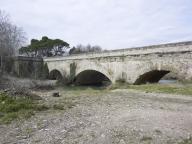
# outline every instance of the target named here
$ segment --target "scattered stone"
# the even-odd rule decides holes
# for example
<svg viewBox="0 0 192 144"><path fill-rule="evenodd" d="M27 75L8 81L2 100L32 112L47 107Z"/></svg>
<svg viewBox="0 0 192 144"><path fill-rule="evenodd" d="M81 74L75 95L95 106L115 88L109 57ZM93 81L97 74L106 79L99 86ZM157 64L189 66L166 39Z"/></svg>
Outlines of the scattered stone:
<svg viewBox="0 0 192 144"><path fill-rule="evenodd" d="M6 93L10 91L10 89L5 89L2 91Z"/></svg>
<svg viewBox="0 0 192 144"><path fill-rule="evenodd" d="M63 133L68 132L64 129L60 132Z"/></svg>
<svg viewBox="0 0 192 144"><path fill-rule="evenodd" d="M27 136L16 136L18 140L26 139L30 137Z"/></svg>
<svg viewBox="0 0 192 144"><path fill-rule="evenodd" d="M105 134L103 134L100 136L104 138L105 136Z"/></svg>
<svg viewBox="0 0 192 144"><path fill-rule="evenodd" d="M126 144L124 140L122 138L119 143L120 144Z"/></svg>
<svg viewBox="0 0 192 144"><path fill-rule="evenodd" d="M54 105L62 105L66 108L65 104L72 101L78 103L78 106L70 110L66 109L65 111L50 111L45 113L43 112L38 113L33 117L28 120L19 122L16 121L10 125L0 125L0 133L4 133L0 137L0 143L75 143L117 143L121 144L132 143L177 143L181 139L190 139L190 135L192 131L190 128L191 121L190 114L192 107L185 103L186 99L192 102L192 97L188 97L173 95L169 95L165 98L165 94L154 95L159 99L154 98L153 94L145 94L138 92L138 94L133 92L120 91L103 93L91 96L91 95L89 90L77 97L77 93L67 93L66 96L61 97L63 92L60 88L59 90L37 92L37 96L39 94L47 98L46 104ZM53 92L59 92L61 98L53 98ZM169 111L162 111L159 107L161 106L166 108L169 106ZM176 100L178 97L179 102L173 104L172 100ZM34 131L24 131L30 127ZM28 135L23 137L18 138L17 135ZM181 125L184 121L186 125ZM112 106L108 106L109 102ZM170 128L175 127L175 130ZM182 104L182 107L179 107Z"/></svg>

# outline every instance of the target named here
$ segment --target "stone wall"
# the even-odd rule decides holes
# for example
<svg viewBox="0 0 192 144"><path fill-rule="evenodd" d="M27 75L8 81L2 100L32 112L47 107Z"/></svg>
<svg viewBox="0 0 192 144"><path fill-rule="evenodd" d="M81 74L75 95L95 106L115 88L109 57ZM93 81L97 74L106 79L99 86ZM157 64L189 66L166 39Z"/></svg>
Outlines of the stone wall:
<svg viewBox="0 0 192 144"><path fill-rule="evenodd" d="M35 78L36 79L45 78L47 77L46 72L46 67L43 62L43 60L42 58L38 58L24 57L19 56L17 57L1 57L1 68L4 74L10 74L19 77Z"/></svg>

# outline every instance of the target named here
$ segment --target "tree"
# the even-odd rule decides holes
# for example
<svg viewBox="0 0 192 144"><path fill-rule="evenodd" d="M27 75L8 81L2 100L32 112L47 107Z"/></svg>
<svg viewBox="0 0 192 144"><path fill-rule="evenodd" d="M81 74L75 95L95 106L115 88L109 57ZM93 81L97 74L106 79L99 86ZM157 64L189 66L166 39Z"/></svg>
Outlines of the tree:
<svg viewBox="0 0 192 144"><path fill-rule="evenodd" d="M18 27L10 22L9 16L4 12L0 10L0 56L11 56L15 55L18 49L25 41L26 40L24 30L23 32L22 28Z"/></svg>
<svg viewBox="0 0 192 144"><path fill-rule="evenodd" d="M96 45L97 46L92 46L89 44L86 46L84 46L80 44L78 45L77 46L70 49L69 54L79 54L83 53L96 52L101 52L102 50L102 48L101 47Z"/></svg>
<svg viewBox="0 0 192 144"><path fill-rule="evenodd" d="M20 54L25 54L29 56L39 57L43 57L47 56L45 57L56 56L61 56L67 51L65 50L69 48L69 44L66 42L62 40L58 39L50 39L46 36L43 36L41 40L32 39L31 42L31 44L25 47L21 47L19 50Z"/></svg>

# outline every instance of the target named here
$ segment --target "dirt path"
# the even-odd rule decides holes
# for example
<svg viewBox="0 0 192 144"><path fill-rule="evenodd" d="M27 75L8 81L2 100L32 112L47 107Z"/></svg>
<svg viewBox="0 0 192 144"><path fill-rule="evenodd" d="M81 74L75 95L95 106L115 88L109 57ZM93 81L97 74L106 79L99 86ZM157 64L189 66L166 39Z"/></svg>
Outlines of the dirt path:
<svg viewBox="0 0 192 144"><path fill-rule="evenodd" d="M188 96L170 95L165 94L145 93L129 90L113 90L111 91L91 94L89 91L71 92L66 92L60 89L63 95L59 98L50 97L51 92L41 92L42 97L44 98L47 104L61 103L67 100L74 104L73 108L67 109L66 111L62 110L52 110L36 114L34 117L24 122L16 122L8 126L0 126L0 143L32 144L78 144L134 144L143 143L145 144L150 143L161 144L179 143L182 139L186 139L192 135L192 97Z"/></svg>

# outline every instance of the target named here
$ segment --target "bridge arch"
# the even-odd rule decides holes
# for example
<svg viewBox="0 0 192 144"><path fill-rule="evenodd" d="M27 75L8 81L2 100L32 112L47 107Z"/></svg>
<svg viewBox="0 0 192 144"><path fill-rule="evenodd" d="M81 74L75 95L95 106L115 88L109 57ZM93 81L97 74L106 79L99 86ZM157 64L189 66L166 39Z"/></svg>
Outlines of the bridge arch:
<svg viewBox="0 0 192 144"><path fill-rule="evenodd" d="M74 83L78 85L110 85L112 82L112 80L108 73L104 71L93 69L83 69L79 71L78 71L74 79Z"/></svg>
<svg viewBox="0 0 192 144"><path fill-rule="evenodd" d="M54 80L59 80L63 77L61 72L59 70L55 69L54 69L50 71L49 74L49 79Z"/></svg>
<svg viewBox="0 0 192 144"><path fill-rule="evenodd" d="M137 78L134 84L141 84L152 83L156 83L167 74L171 72L170 71L164 70L152 70L150 71L145 73L139 76L139 78Z"/></svg>
<svg viewBox="0 0 192 144"><path fill-rule="evenodd" d="M52 80L56 80L60 83L67 84L68 82L67 78L65 77L61 71L57 69L54 69L50 71L49 74L49 79Z"/></svg>
<svg viewBox="0 0 192 144"><path fill-rule="evenodd" d="M166 64L168 65L164 65L163 64L159 65L152 65L149 67L140 69L140 70L137 77L136 78L134 82L134 84L141 84L152 83L156 83L160 81L158 80L161 80L165 75L169 73L174 73L172 74L176 75L177 79L182 79L181 76L182 74L181 69L182 65L181 67L177 65L177 66Z"/></svg>

